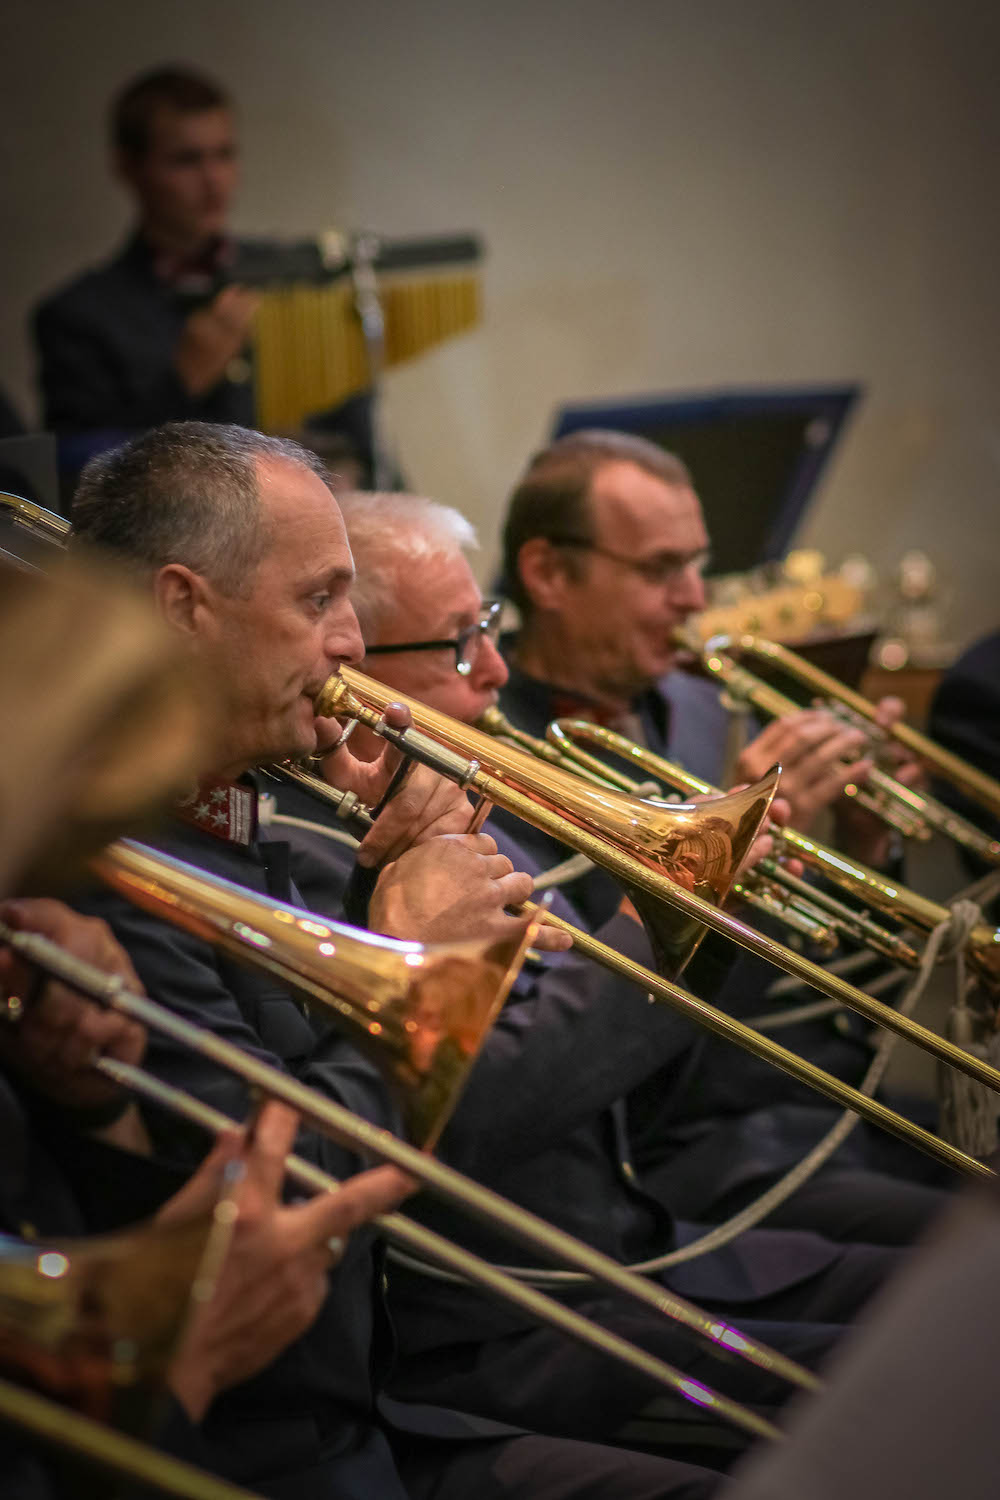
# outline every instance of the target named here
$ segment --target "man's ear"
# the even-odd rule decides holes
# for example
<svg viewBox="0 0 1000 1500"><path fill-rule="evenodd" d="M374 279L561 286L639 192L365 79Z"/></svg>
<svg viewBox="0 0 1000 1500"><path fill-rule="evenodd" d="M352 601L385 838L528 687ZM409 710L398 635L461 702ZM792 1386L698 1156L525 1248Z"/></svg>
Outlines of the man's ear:
<svg viewBox="0 0 1000 1500"><path fill-rule="evenodd" d="M158 609L170 627L194 639L202 635L212 613L212 591L204 577L183 564L171 563L159 569L153 580L154 596Z"/></svg>
<svg viewBox="0 0 1000 1500"><path fill-rule="evenodd" d="M545 537L534 537L523 543L518 553L517 566L521 584L536 610L556 610L562 605L569 580L565 557Z"/></svg>

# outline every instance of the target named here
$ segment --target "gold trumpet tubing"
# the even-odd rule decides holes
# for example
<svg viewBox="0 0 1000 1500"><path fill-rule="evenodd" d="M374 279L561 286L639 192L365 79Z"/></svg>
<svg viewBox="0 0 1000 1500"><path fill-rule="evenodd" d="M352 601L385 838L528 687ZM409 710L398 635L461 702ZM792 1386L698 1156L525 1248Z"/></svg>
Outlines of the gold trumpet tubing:
<svg viewBox="0 0 1000 1500"><path fill-rule="evenodd" d="M127 1016L229 1071L263 1096L278 1099L297 1111L305 1122L361 1155L395 1165L452 1205L556 1264L565 1264L651 1307L725 1350L806 1389L818 1388L818 1378L790 1359L717 1320L659 1284L653 1284L594 1249L404 1141L385 1128L373 1124L214 1033L192 1023L144 996L129 990L123 980L69 954L39 934L15 931L0 921L0 940L30 963L110 1009Z"/></svg>
<svg viewBox="0 0 1000 1500"><path fill-rule="evenodd" d="M770 831L779 850L794 855L861 902L911 926L930 932L951 916L948 908L883 876L796 829L773 826ZM660 780L688 795L712 794L716 789L682 767L604 727L582 720L561 720L547 727L553 746L574 753L586 766L603 767L603 762L579 748L576 736L599 745L630 762L649 777ZM845 932L856 937L864 929L863 940L906 967L914 967L920 956L902 938L847 908L843 908ZM1000 932L983 922L970 935L967 956L987 985L995 989L1000 983ZM791 890L801 890L804 898L832 912L836 904L827 893L808 886L779 866L774 868L775 878ZM622 785L631 779L616 771ZM772 872L771 862L762 862L762 867Z"/></svg>
<svg viewBox="0 0 1000 1500"><path fill-rule="evenodd" d="M323 716L354 717L405 752L563 842L615 874L651 930L654 949L662 949L656 922L663 905L679 909L691 922L721 934L881 1026L892 1031L993 1090L1000 1091L1000 1070L896 1011L804 957L752 929L675 882L657 868L640 841L629 836L649 806L659 813L666 805L647 804L582 783L578 777L544 765L522 752L345 667L328 682L317 698L317 712ZM400 700L410 708L415 729L396 729L384 723L385 707ZM495 775L482 770L482 764L492 765ZM607 814L606 827L599 832L602 815Z"/></svg>
<svg viewBox="0 0 1000 1500"><path fill-rule="evenodd" d="M377 1062L398 1094L410 1137L430 1150L450 1115L470 1067L519 970L529 942L518 939L500 944L477 942L429 945L402 942L360 931L252 892L131 841L123 840L107 847L91 863L102 879L139 906L271 974L316 1006Z"/></svg>
<svg viewBox="0 0 1000 1500"><path fill-rule="evenodd" d="M800 705L737 663L727 652L733 647L773 662L805 683L815 694L832 697L869 722L874 719L874 707L842 684L777 643L746 635L734 640L723 636L708 641L701 661L708 671L726 683L728 691L773 717L784 717L800 710ZM930 795L906 786L876 764L862 786L850 785L844 791L906 837L927 840L935 830L988 862L1000 865L1000 842ZM893 737L906 744L944 774L944 762L963 764L926 737L907 727L906 737L869 724L869 752ZM991 781L975 773L978 783Z"/></svg>
<svg viewBox="0 0 1000 1500"><path fill-rule="evenodd" d="M992 1170L975 1158L953 1146L778 1043L741 1022L565 921L550 911L545 916L545 923L572 935L574 949L640 987L655 1000L662 1001L724 1039L746 1049L833 1100L968 1176L986 1178L995 1176Z"/></svg>
<svg viewBox="0 0 1000 1500"><path fill-rule="evenodd" d="M57 1448L117 1474L139 1481L159 1494L183 1500L259 1500L259 1496L170 1456L6 1379L0 1378L0 1416L6 1422Z"/></svg>
<svg viewBox="0 0 1000 1500"><path fill-rule="evenodd" d="M1000 815L1000 783L906 723L897 723L888 731L877 723L875 705L840 681L779 643L747 634L734 642L740 649L772 661L782 669L803 680L817 694L838 700L853 714L870 725L879 739L897 741L995 815Z"/></svg>
<svg viewBox="0 0 1000 1500"><path fill-rule="evenodd" d="M415 1255L440 1266L505 1303L516 1305L529 1315L663 1385L712 1414L758 1435L773 1438L781 1435L770 1423L741 1405L684 1376L682 1372L552 1298L396 1211L376 1216L372 1222L387 1239ZM217 1136L239 1127L232 1118L179 1089L166 1084L137 1067L104 1057L95 1062L96 1069L123 1087L157 1105L177 1113ZM335 1192L342 1186L338 1179L292 1153L284 1162L285 1174L293 1183L312 1193Z"/></svg>

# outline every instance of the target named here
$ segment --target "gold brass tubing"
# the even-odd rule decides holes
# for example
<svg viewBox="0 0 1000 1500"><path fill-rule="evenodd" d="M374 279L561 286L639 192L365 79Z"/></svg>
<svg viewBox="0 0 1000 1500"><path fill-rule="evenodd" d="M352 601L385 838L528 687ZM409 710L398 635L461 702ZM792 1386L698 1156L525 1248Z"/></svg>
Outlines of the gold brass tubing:
<svg viewBox="0 0 1000 1500"><path fill-rule="evenodd" d="M930 931L951 917L949 908L895 882L798 830L775 826L771 831L778 845L798 856L808 866L821 872L833 883L867 905L908 924ZM571 758L589 773L609 772L619 789L635 791L636 781L584 751L576 742L575 735L600 745L650 775L687 794L716 795L718 790L675 763L626 738L586 720L561 720L548 725L549 748L566 763ZM1000 982L1000 932L985 922L976 925L969 938L968 956L981 978L994 989ZM912 968L919 959L895 934L873 927L861 940L882 945L882 951L894 960ZM808 899L829 904L829 898L807 886ZM793 890L800 883L785 871L781 871L781 882ZM521 735L518 743L531 740L531 736Z"/></svg>
<svg viewBox="0 0 1000 1500"><path fill-rule="evenodd" d="M0 1377L0 1418L45 1442L119 1474L124 1474L154 1488L158 1493L186 1500L259 1500L251 1492L209 1474L32 1391Z"/></svg>
<svg viewBox="0 0 1000 1500"><path fill-rule="evenodd" d="M590 831L601 813L609 807L620 829L636 825L636 801L584 785L579 778L543 765L525 753L392 690L350 668L342 667L318 695L317 710L327 716L354 717L401 749L590 858L616 876L652 929L664 903L815 987L818 991L903 1037L995 1091L1000 1091L1000 1072L980 1058L904 1016L801 955L768 938L674 882L633 853L625 853L609 835ZM395 729L384 724L384 708L399 701L410 708L415 729ZM496 775L481 769L492 764Z"/></svg>
<svg viewBox="0 0 1000 1500"><path fill-rule="evenodd" d="M378 1215L372 1221L389 1240L439 1265L506 1302L519 1306L534 1318L668 1386L715 1415L762 1437L780 1438L780 1431L753 1411L684 1376L682 1372L552 1298L396 1211ZM102 1074L160 1106L175 1111L215 1135L239 1128L232 1118L183 1091L166 1084L140 1068L102 1056L94 1065ZM286 1177L313 1193L336 1192L341 1185L338 1179L293 1153L284 1160Z"/></svg>
<svg viewBox="0 0 1000 1500"><path fill-rule="evenodd" d="M0 921L0 939L34 965L118 1013L124 1014L240 1077L251 1088L286 1103L315 1128L359 1152L396 1165L450 1203L559 1264L567 1264L649 1306L724 1349L803 1388L814 1389L819 1383L814 1375L784 1355L740 1334L738 1347L732 1341L733 1330L665 1288L627 1270L619 1263L400 1139L389 1130L373 1124L210 1031L193 1024L146 997L129 990L122 980L66 953L55 944L35 933L14 931Z"/></svg>
<svg viewBox="0 0 1000 1500"><path fill-rule="evenodd" d="M598 962L730 1042L745 1048L835 1101L954 1168L972 1177L991 1178L995 1176L990 1168L836 1077L673 983L572 925L550 911L543 916L543 923L571 934L574 949ZM532 903L525 903L521 910L532 910Z"/></svg>
<svg viewBox="0 0 1000 1500"><path fill-rule="evenodd" d="M624 955L561 918L528 902L520 910L534 912L542 922L570 934L576 951L616 973L730 1041L779 1067L841 1105L855 1111L953 1168L972 1176L994 1175L977 1160L945 1142L775 1042ZM300 769L294 782L339 812L339 804L354 796L335 789L313 775ZM356 800L347 816L365 832L371 825L371 815Z"/></svg>

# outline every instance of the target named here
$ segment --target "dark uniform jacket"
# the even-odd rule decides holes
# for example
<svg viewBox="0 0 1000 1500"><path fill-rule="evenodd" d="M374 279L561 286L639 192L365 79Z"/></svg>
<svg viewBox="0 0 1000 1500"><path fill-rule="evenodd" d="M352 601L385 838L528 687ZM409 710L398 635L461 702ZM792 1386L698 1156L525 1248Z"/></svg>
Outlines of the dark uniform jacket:
<svg viewBox="0 0 1000 1500"><path fill-rule="evenodd" d="M253 394L248 369L234 372L243 377L235 381L224 379L204 396L190 397L173 366L173 352L193 302L157 275L150 250L137 233L111 260L81 275L42 303L36 311L34 325L39 357L45 426L61 434L106 431L111 439L173 420L188 419L253 425Z"/></svg>

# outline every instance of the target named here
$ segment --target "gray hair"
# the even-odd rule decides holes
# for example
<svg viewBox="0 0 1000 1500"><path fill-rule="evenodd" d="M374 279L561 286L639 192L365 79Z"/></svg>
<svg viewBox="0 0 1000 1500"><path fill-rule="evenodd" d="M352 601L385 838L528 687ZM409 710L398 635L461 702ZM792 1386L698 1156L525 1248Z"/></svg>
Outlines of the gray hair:
<svg viewBox="0 0 1000 1500"><path fill-rule="evenodd" d="M145 579L170 562L182 563L208 579L229 596L245 596L272 538L260 505L257 466L262 459L301 465L327 482L321 460L297 443L233 425L175 421L152 430L90 461L83 471L72 507L74 538L84 545L110 552L131 571Z"/></svg>
<svg viewBox="0 0 1000 1500"><path fill-rule="evenodd" d="M401 567L479 547L474 527L458 510L421 496L396 492L349 492L338 496L357 572L351 598L367 645L376 645L398 595L397 580Z"/></svg>

